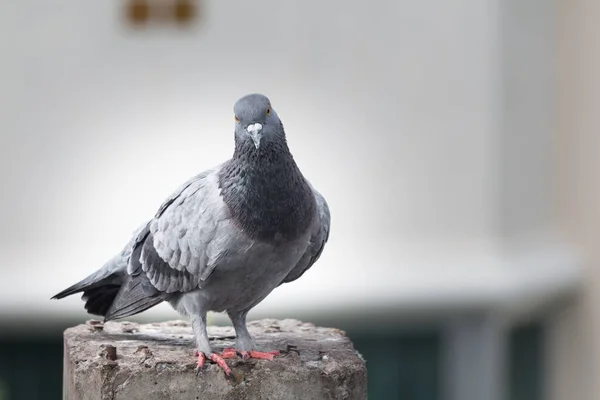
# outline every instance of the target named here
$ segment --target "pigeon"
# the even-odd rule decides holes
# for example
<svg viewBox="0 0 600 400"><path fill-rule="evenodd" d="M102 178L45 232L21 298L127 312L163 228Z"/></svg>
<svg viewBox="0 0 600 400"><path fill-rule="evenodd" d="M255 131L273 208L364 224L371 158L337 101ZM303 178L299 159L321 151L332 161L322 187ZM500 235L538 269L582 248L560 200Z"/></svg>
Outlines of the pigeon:
<svg viewBox="0 0 600 400"><path fill-rule="evenodd" d="M279 351L258 351L246 326L247 313L280 285L297 280L318 260L329 238L330 226L330 210L325 199L302 174L289 149L283 125L267 96L249 93L234 104L235 134L235 148L231 159L188 180L163 202L153 218L141 225L124 248L96 272L52 297L58 299L80 292L88 314L103 316L106 321L128 317L142 312L164 301L168 302L176 311L190 319L196 342L197 371L201 371L207 360L217 364L230 376L231 370L224 359L237 357L273 360ZM207 337L207 311L227 313L236 332L235 348L227 348L220 354L212 351Z"/></svg>

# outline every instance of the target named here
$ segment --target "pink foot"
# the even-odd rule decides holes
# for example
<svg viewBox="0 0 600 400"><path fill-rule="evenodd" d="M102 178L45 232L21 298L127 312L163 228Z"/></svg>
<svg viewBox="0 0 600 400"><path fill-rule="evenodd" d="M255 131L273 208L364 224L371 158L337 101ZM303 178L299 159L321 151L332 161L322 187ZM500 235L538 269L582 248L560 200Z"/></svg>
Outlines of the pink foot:
<svg viewBox="0 0 600 400"><path fill-rule="evenodd" d="M237 356L237 350L233 348L225 348L221 354L221 356L225 359L232 358L236 358Z"/></svg>
<svg viewBox="0 0 600 400"><path fill-rule="evenodd" d="M255 352L254 350L249 352L245 351L241 351L242 358L245 359L251 358L258 359L273 360L275 356L276 356L280 355L279 351L264 352L256 351Z"/></svg>
<svg viewBox="0 0 600 400"><path fill-rule="evenodd" d="M228 377L231 373L231 370L225 361L223 357L215 353L210 356L210 360L220 366ZM194 355L198 357L197 366L197 374L201 371L207 359L206 355L204 353L196 351Z"/></svg>
<svg viewBox="0 0 600 400"><path fill-rule="evenodd" d="M197 369L198 371L202 369L204 366L206 359L206 357L204 353L198 352L197 349L194 353L194 357L195 356L198 358L197 363Z"/></svg>

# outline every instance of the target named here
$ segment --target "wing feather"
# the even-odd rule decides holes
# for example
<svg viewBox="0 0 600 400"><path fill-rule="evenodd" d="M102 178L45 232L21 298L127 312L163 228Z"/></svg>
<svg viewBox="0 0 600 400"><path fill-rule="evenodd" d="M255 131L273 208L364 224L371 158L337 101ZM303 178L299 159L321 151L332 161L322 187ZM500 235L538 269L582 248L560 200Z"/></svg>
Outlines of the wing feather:
<svg viewBox="0 0 600 400"><path fill-rule="evenodd" d="M185 292L200 287L213 271L223 254L232 234L225 205L220 195L218 184L218 167L198 175L184 184L163 203L154 218L137 234L127 272L131 275L144 273L152 286L163 293Z"/></svg>

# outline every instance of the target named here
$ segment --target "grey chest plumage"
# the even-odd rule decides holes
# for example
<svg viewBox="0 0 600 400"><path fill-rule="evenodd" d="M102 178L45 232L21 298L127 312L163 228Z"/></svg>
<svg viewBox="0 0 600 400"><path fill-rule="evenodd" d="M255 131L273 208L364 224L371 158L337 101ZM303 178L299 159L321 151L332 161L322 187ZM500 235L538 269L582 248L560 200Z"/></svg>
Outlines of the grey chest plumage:
<svg viewBox="0 0 600 400"><path fill-rule="evenodd" d="M301 237L310 227L316 212L316 205L313 192L296 165L292 157L288 152L280 151L274 146L267 146L260 152L240 151L222 167L219 177L219 184L224 202L228 208L232 219L238 227L253 239L269 242L275 240L291 241Z"/></svg>

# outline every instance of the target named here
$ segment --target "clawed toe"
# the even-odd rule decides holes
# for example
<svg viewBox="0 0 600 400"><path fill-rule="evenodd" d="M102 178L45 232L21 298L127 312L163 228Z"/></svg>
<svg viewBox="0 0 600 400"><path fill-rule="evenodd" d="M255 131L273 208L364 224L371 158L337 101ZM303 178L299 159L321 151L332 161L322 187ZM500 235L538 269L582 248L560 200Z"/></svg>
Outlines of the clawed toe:
<svg viewBox="0 0 600 400"><path fill-rule="evenodd" d="M197 357L196 375L200 374L204 368L207 360L215 363L221 367L227 376L231 376L231 369L226 363L225 359L235 358L239 355L243 360L247 360L251 358L256 359L269 360L273 360L275 356L280 355L279 351L262 352L254 350L250 351L238 351L233 348L225 348L221 354L213 353L208 356L204 352L195 351L193 356Z"/></svg>
<svg viewBox="0 0 600 400"><path fill-rule="evenodd" d="M218 365L224 370L225 374L229 376L231 374L231 370L223 358L223 357L215 353L213 353L210 357L211 361L215 362Z"/></svg>
<svg viewBox="0 0 600 400"><path fill-rule="evenodd" d="M196 372L197 377L201 372L204 366L206 361L206 357L204 353L196 351L195 350L194 354L198 359L197 361Z"/></svg>
<svg viewBox="0 0 600 400"><path fill-rule="evenodd" d="M279 356L280 355L279 351L278 352L277 350L269 352L251 351L249 355L250 358L258 359L273 360L275 356Z"/></svg>
<svg viewBox="0 0 600 400"><path fill-rule="evenodd" d="M242 359L246 360L251 358L256 359L273 360L275 356L279 356L280 352L276 350L275 351L267 352L262 352L254 350L253 350L249 352L247 351L241 351L240 354L242 358Z"/></svg>
<svg viewBox="0 0 600 400"><path fill-rule="evenodd" d="M236 358L238 354L236 349L232 348L225 348L221 354L221 356L224 358Z"/></svg>
<svg viewBox="0 0 600 400"><path fill-rule="evenodd" d="M231 370L225 361L223 357L217 354L213 353L208 357L208 359L220 366L228 377L231 373ZM195 351L195 356L198 357L196 371L196 375L199 375L203 368L207 359L207 356L202 352Z"/></svg>

